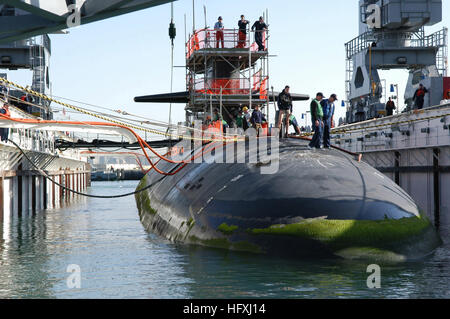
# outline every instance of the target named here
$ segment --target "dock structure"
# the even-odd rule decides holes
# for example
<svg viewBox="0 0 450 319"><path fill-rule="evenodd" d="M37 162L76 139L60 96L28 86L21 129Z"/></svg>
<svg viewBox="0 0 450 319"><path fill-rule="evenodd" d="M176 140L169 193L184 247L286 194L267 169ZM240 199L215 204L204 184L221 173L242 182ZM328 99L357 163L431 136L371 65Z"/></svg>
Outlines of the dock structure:
<svg viewBox="0 0 450 319"><path fill-rule="evenodd" d="M10 219L32 213L44 209L51 209L58 208L69 202L76 197L73 192L68 191L45 178L42 173L36 170L35 166L40 168L51 178L56 182L70 189L80 192L84 192L90 184L90 166L82 157L78 150L66 150L63 154L55 146L55 137L62 137L63 132L52 132L44 130L34 130L22 128L9 129L8 138L16 143L27 155L29 159L25 157L15 145L6 141L0 142L0 220L4 220L4 225L8 225ZM12 117L18 118L31 119L36 117L11 105L9 109Z"/></svg>
<svg viewBox="0 0 450 319"><path fill-rule="evenodd" d="M447 193L450 188L450 104L444 104L439 106L429 108L419 111L414 111L339 127L332 141L335 145L350 151L363 154L363 160L394 181L408 193L437 226L450 224L450 198Z"/></svg>

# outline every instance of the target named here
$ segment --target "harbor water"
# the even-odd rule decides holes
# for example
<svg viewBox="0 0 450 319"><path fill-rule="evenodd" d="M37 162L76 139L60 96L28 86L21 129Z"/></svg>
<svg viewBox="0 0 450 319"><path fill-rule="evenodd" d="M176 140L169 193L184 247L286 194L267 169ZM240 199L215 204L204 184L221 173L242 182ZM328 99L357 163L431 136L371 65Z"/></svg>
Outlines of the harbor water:
<svg viewBox="0 0 450 319"><path fill-rule="evenodd" d="M371 289L367 288L368 263L336 260L290 260L204 248L176 245L146 232L140 222L134 196L125 198L109 200L81 198L64 208L32 213L13 219L9 225L0 224L0 298L450 298L450 229L446 226L440 230L444 243L433 255L421 261L398 264L381 264L381 289ZM134 191L138 182L94 182L89 190L91 194L104 195L118 194ZM76 265L80 271L80 287L72 287L68 282L70 265Z"/></svg>

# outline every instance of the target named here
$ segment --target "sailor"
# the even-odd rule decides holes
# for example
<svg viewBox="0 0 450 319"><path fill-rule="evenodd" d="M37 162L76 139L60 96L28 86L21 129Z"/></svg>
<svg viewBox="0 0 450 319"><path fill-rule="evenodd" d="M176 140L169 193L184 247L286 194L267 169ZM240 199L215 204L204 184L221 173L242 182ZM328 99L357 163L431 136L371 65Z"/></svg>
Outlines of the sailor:
<svg viewBox="0 0 450 319"><path fill-rule="evenodd" d="M243 129L244 127L244 117L242 109L241 111L240 109L236 118L236 128L240 128Z"/></svg>
<svg viewBox="0 0 450 319"><path fill-rule="evenodd" d="M4 86L3 82L0 82L0 97L6 100L8 94L8 90L6 86Z"/></svg>
<svg viewBox="0 0 450 319"><path fill-rule="evenodd" d="M386 112L387 116L392 116L393 114L393 112L396 108L394 101L392 101L392 98L389 98L389 100L386 104Z"/></svg>
<svg viewBox="0 0 450 319"><path fill-rule="evenodd" d="M229 126L227 122L223 119L222 120L223 133L226 134L227 129L228 131Z"/></svg>
<svg viewBox="0 0 450 319"><path fill-rule="evenodd" d="M30 113L32 112L32 108L31 108L30 104L34 102L33 96L28 93L24 93L20 98L20 99L22 102L23 103L19 103L18 107L25 112ZM26 89L30 88L27 85Z"/></svg>
<svg viewBox="0 0 450 319"><path fill-rule="evenodd" d="M208 130L209 127L212 123L211 116L209 115L207 115L205 121L203 122L202 129L204 131Z"/></svg>
<svg viewBox="0 0 450 319"><path fill-rule="evenodd" d="M289 119L289 123L294 127L296 134L297 135L301 135L301 131L302 131L299 126L295 116L292 113Z"/></svg>
<svg viewBox="0 0 450 319"><path fill-rule="evenodd" d="M321 144L323 133L323 112L322 107L320 102L321 102L323 98L323 94L319 92L316 94L316 98L312 101L310 106L311 112L311 116L314 129L314 135L310 144L309 145L310 148L321 148Z"/></svg>
<svg viewBox="0 0 450 319"><path fill-rule="evenodd" d="M241 18L238 22L239 31L238 36L238 43L237 48L244 48L246 43L247 33L247 27L250 22L247 20L245 20L245 16L241 14Z"/></svg>
<svg viewBox="0 0 450 319"><path fill-rule="evenodd" d="M259 137L259 132L261 128L262 130L262 124L267 121L264 115L259 109L259 105L255 105L254 109L251 116L251 122L253 126L257 131Z"/></svg>
<svg viewBox="0 0 450 319"><path fill-rule="evenodd" d="M323 100L322 99L321 104L323 112L323 146L326 148L330 149L331 147L330 133L333 126L335 107L334 102L338 100L336 94L332 94L329 99Z"/></svg>
<svg viewBox="0 0 450 319"><path fill-rule="evenodd" d="M3 142L8 140L9 136L9 129L7 128L0 128L0 140ZM2 114L9 117L10 115L10 113L8 105L7 106L6 102L0 110L0 114Z"/></svg>
<svg viewBox="0 0 450 319"><path fill-rule="evenodd" d="M258 51L265 51L265 47L263 41L263 32L265 32L268 28L268 27L264 22L264 21L263 17L260 17L259 20L254 23L252 27L252 31L255 30L255 41L258 45Z"/></svg>
<svg viewBox="0 0 450 319"><path fill-rule="evenodd" d="M287 138L289 130L289 119L291 114L292 108L292 98L289 92L290 90L290 86L286 86L284 90L279 94L278 98L278 102L279 114L277 127L281 130L281 124L283 120L283 116L285 120L285 137Z"/></svg>
<svg viewBox="0 0 450 319"><path fill-rule="evenodd" d="M221 114L220 114L218 109L215 109L214 111L213 118L213 122L217 122L221 123L223 129L223 133L226 133L226 129L230 128L229 127L228 123L224 120Z"/></svg>
<svg viewBox="0 0 450 319"><path fill-rule="evenodd" d="M429 92L428 91L424 86L422 83L420 83L419 88L415 91L413 99L415 102L415 109L422 109L424 105L424 102L425 94Z"/></svg>
<svg viewBox="0 0 450 319"><path fill-rule="evenodd" d="M251 117L251 113L249 111L248 107L245 106L243 109L244 117L243 127L244 131L245 131L251 127L251 123L250 121Z"/></svg>
<svg viewBox="0 0 450 319"><path fill-rule="evenodd" d="M214 29L216 32L216 48L219 48L219 41L222 45L222 48L224 48L224 25L222 21L223 21L221 16L219 16L218 20L219 21L215 23Z"/></svg>

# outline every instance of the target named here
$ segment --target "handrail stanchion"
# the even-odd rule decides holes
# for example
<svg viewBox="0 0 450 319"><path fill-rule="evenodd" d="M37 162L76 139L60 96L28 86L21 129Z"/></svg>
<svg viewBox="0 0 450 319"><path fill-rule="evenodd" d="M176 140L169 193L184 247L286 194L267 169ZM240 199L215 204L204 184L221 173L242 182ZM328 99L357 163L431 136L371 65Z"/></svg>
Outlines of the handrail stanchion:
<svg viewBox="0 0 450 319"><path fill-rule="evenodd" d="M220 92L220 114L223 119L222 108L222 96L223 88L221 85Z"/></svg>
<svg viewBox="0 0 450 319"><path fill-rule="evenodd" d="M250 45L249 48L249 81L249 109L252 110L252 88L251 77L252 79L251 72L251 57L252 49ZM249 36L250 38L250 33Z"/></svg>

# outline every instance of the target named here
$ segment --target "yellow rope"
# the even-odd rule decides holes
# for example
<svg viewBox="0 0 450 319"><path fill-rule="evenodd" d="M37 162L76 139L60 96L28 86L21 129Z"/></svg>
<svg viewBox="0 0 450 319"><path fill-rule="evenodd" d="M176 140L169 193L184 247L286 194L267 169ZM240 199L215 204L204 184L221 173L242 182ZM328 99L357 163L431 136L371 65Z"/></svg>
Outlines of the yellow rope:
<svg viewBox="0 0 450 319"><path fill-rule="evenodd" d="M24 91L41 98L69 108L81 113L101 119L105 121L124 126L134 129L167 137L182 139L204 141L204 139L200 138L188 137L180 135L174 135L161 131L141 127L114 120L104 116L100 115L94 113L67 103L56 100L38 92L32 90L10 81L4 78L0 77L0 81L11 85ZM357 128L351 129L339 128L331 130L331 134L343 134L356 131L364 131L369 129L378 128L401 124L412 123L419 121L423 121L450 116L450 112L446 114L433 116L417 119L400 121L391 123L368 126L363 128ZM229 142L231 139L214 139L213 142ZM243 141L236 136L234 138L235 141ZM301 136L310 136L314 133L308 133Z"/></svg>

